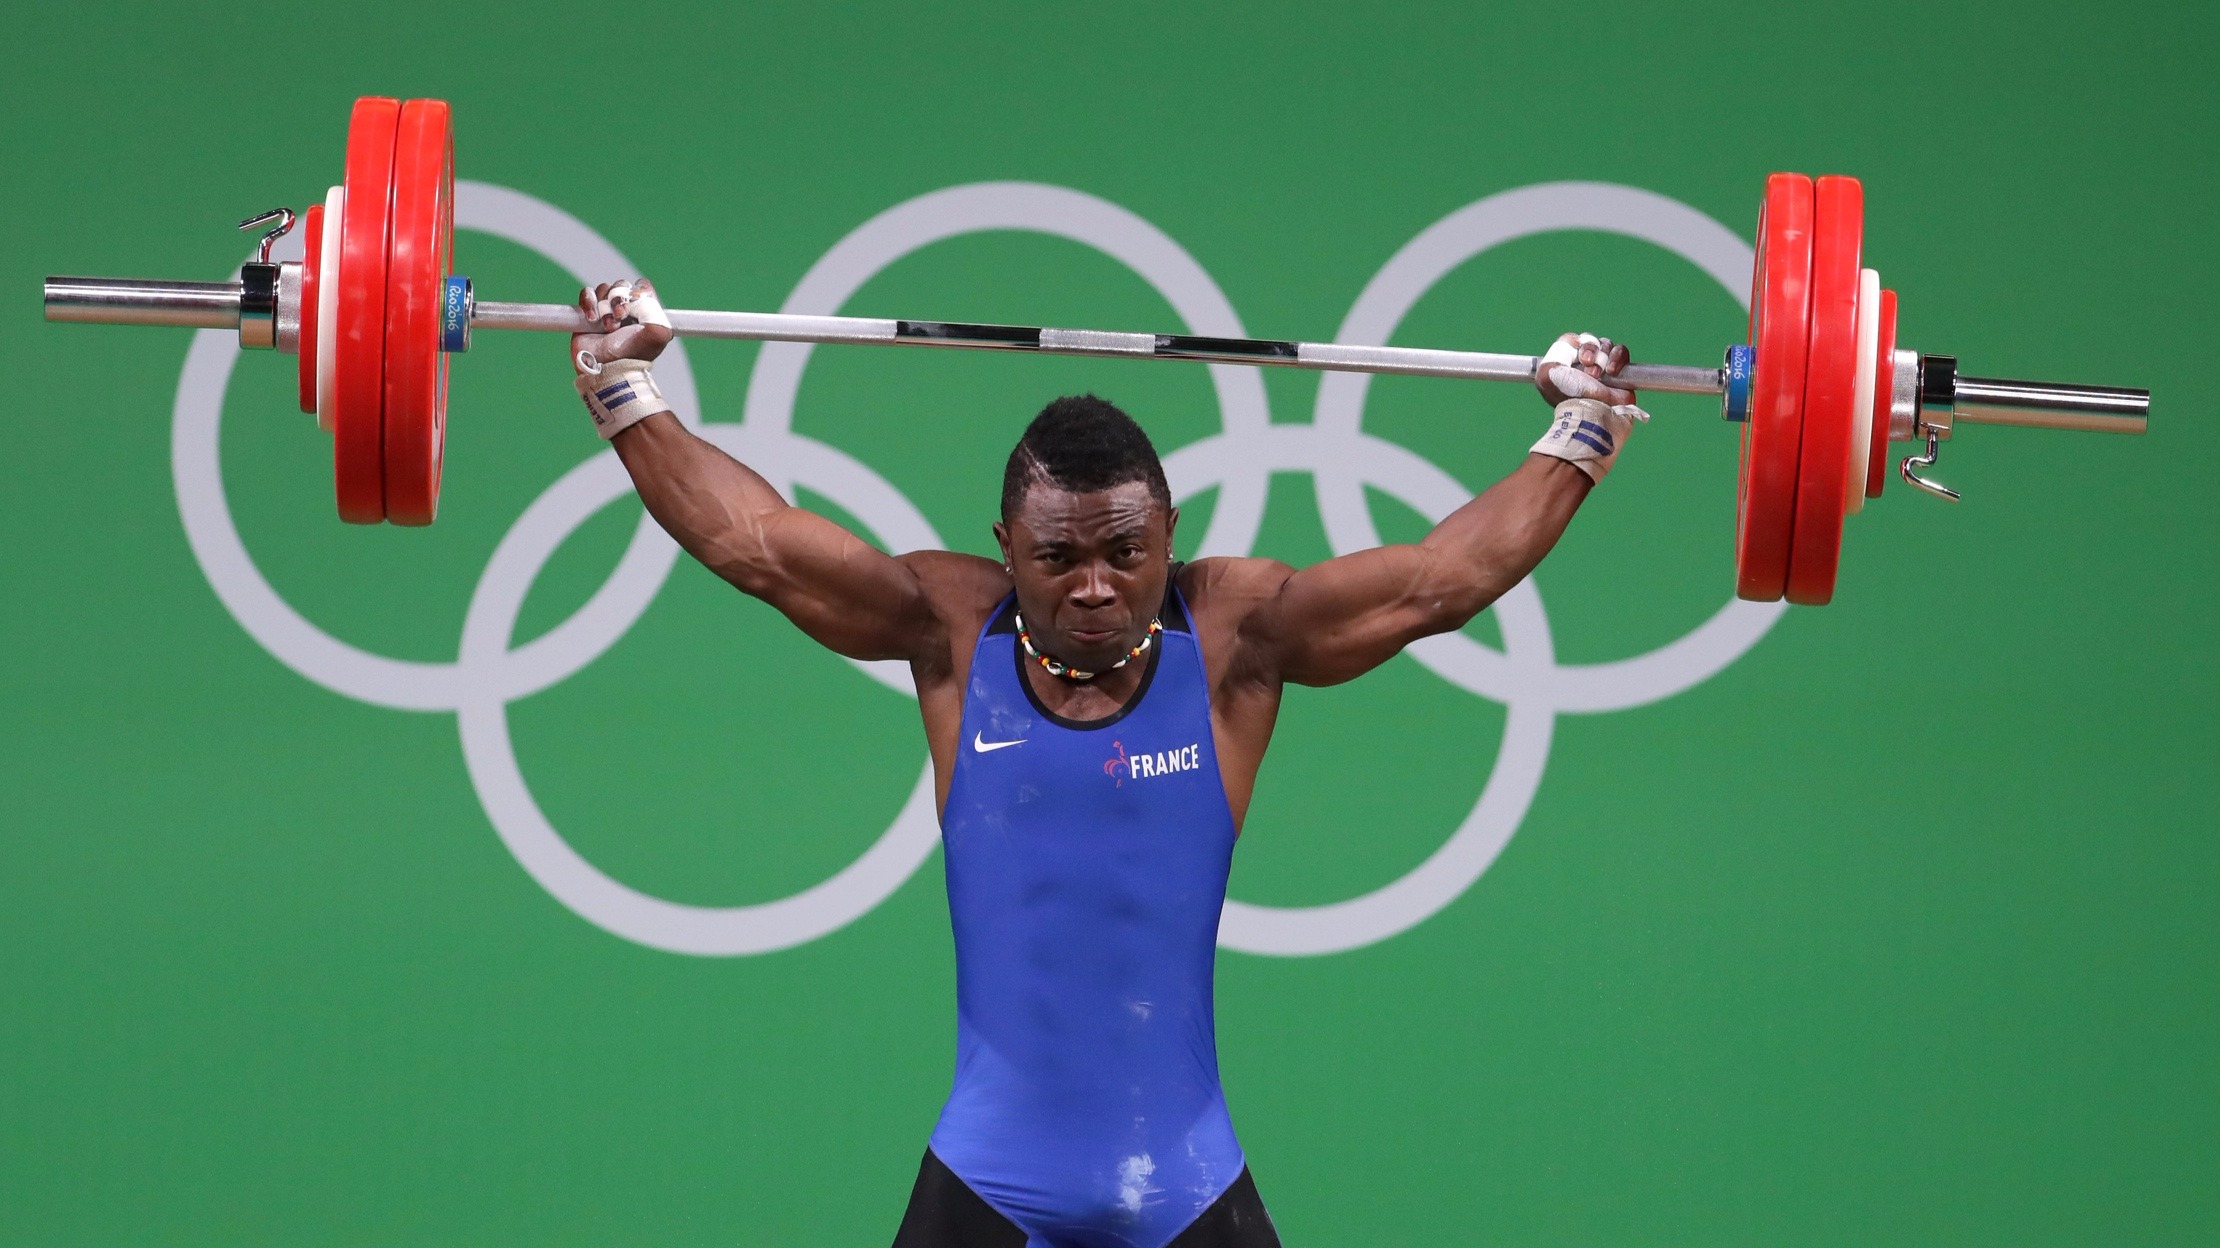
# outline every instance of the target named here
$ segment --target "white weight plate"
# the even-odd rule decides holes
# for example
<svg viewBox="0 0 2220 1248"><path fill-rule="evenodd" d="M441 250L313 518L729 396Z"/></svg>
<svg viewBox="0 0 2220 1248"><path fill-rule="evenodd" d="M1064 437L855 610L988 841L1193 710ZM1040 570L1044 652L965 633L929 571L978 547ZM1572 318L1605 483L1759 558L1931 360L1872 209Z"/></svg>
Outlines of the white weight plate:
<svg viewBox="0 0 2220 1248"><path fill-rule="evenodd" d="M337 352L334 346L339 284L340 247L345 195L344 186L333 186L327 191L321 238L318 301L318 350L316 364L316 406L318 426L329 434L333 428L333 404L334 371Z"/></svg>
<svg viewBox="0 0 2220 1248"><path fill-rule="evenodd" d="M1845 514L1855 514L1863 508L1870 459L1874 395L1879 359L1880 283L1876 269L1866 268L1861 271L1858 298L1857 327L1857 369L1854 386L1854 420L1851 449L1846 469Z"/></svg>

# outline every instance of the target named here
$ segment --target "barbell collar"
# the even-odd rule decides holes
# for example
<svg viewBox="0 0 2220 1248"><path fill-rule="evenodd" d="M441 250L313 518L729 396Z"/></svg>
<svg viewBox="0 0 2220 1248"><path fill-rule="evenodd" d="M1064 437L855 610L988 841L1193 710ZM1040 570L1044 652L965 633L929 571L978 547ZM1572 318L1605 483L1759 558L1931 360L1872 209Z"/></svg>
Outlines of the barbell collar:
<svg viewBox="0 0 2220 1248"><path fill-rule="evenodd" d="M1954 356L1939 354L1921 355L1919 371L1920 406L1925 409L1949 410L1954 406L1957 361Z"/></svg>
<svg viewBox="0 0 2220 1248"><path fill-rule="evenodd" d="M302 292L304 265L296 260L279 263L275 299L272 345L283 354L299 354L302 328Z"/></svg>
<svg viewBox="0 0 2220 1248"><path fill-rule="evenodd" d="M238 312L238 324L241 347L257 349L271 349L277 345L280 265L273 263L251 262L242 266ZM296 286L295 304L298 298Z"/></svg>

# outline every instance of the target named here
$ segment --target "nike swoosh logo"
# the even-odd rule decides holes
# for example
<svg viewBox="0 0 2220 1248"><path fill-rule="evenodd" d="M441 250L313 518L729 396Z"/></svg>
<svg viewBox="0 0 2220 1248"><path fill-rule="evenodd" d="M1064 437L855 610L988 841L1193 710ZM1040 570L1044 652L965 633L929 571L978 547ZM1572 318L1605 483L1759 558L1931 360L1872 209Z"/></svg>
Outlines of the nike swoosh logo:
<svg viewBox="0 0 2220 1248"><path fill-rule="evenodd" d="M983 740L983 733L975 733L974 744L974 752L985 753L1025 743L1024 738L990 743Z"/></svg>

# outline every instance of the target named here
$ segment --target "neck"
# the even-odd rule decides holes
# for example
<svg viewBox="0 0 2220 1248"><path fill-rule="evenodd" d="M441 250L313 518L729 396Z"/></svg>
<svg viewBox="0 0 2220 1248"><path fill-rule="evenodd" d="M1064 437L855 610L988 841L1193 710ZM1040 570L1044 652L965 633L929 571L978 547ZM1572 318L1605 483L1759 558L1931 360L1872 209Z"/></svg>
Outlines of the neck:
<svg viewBox="0 0 2220 1248"><path fill-rule="evenodd" d="M1099 667L1080 668L1048 652L1039 645L1025 621L1023 613L1020 609L1015 616L1018 642L1026 657L1052 676L1077 682L1091 681L1106 672L1125 668L1147 653L1162 630L1161 618L1152 618L1138 642L1117 658Z"/></svg>
<svg viewBox="0 0 2220 1248"><path fill-rule="evenodd" d="M1093 680L1078 682L1053 676L1029 659L1020 664L1021 673L1043 705L1058 716L1077 721L1104 719L1119 712L1134 696L1148 667L1150 656L1145 655L1122 668L1102 673Z"/></svg>

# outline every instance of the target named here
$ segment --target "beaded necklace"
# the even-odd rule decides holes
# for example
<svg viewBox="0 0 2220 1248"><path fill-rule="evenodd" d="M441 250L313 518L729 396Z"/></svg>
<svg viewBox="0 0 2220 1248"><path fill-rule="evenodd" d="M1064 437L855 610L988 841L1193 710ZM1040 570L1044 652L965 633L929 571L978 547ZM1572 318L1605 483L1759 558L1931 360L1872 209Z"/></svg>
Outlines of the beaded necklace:
<svg viewBox="0 0 2220 1248"><path fill-rule="evenodd" d="M1053 676L1074 681L1090 681L1102 673L1077 670L1036 648L1025 625L1021 614L1013 613L1018 637L1027 655ZM1156 635L1162 631L1161 618L1152 618L1145 635L1126 655L1102 670L1105 672L1117 670L1148 651Z"/></svg>

